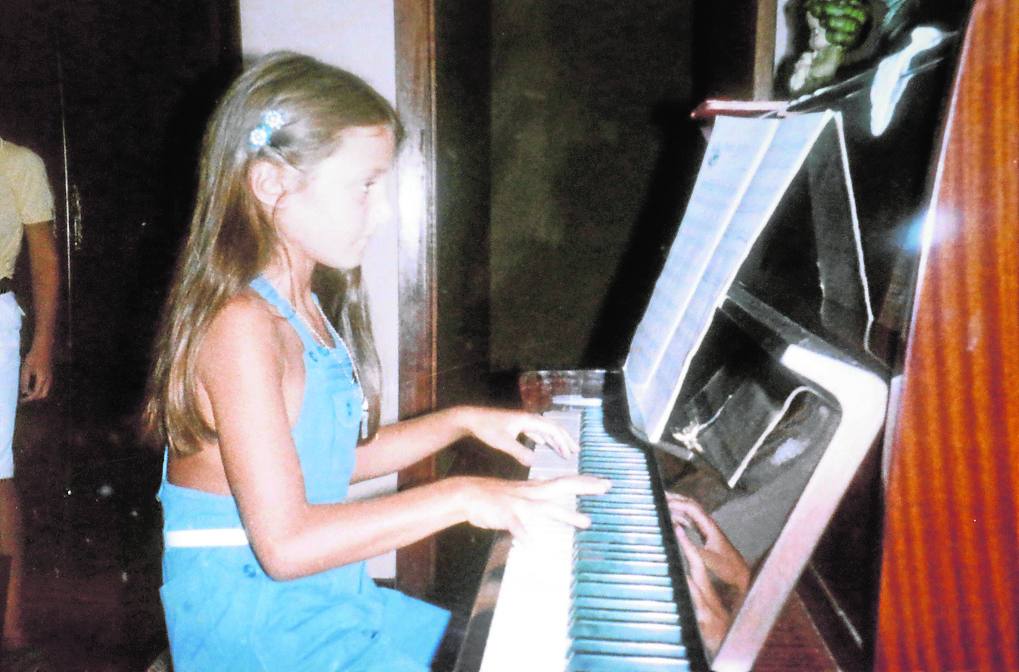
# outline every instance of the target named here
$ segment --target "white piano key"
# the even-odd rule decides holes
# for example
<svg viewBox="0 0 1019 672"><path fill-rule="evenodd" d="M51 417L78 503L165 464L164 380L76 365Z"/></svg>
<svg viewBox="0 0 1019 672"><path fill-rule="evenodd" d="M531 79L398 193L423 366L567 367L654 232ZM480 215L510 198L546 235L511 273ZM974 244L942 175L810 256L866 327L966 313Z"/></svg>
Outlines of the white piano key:
<svg viewBox="0 0 1019 672"><path fill-rule="evenodd" d="M570 601L570 588L572 576L573 530L567 525L551 523L537 527L526 541L514 541L507 558L480 672L561 672L567 666ZM546 446L538 444L528 479L545 479L577 473L577 458L565 459ZM580 415L578 411L546 413L576 438L579 433Z"/></svg>
<svg viewBox="0 0 1019 672"><path fill-rule="evenodd" d="M508 556L480 672L558 671L566 668L569 643L567 635L570 598L572 539L571 529L565 526L549 526L538 531L525 543L514 543Z"/></svg>

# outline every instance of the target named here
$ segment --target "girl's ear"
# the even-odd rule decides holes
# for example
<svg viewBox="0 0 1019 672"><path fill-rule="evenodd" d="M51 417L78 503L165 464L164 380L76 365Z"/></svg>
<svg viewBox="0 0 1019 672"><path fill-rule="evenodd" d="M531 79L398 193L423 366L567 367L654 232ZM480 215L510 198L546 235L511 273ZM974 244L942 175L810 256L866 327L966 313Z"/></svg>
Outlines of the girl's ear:
<svg viewBox="0 0 1019 672"><path fill-rule="evenodd" d="M247 178L249 188L256 199L271 211L277 207L281 198L286 194L290 185L290 176L287 167L265 160L256 160L249 169Z"/></svg>

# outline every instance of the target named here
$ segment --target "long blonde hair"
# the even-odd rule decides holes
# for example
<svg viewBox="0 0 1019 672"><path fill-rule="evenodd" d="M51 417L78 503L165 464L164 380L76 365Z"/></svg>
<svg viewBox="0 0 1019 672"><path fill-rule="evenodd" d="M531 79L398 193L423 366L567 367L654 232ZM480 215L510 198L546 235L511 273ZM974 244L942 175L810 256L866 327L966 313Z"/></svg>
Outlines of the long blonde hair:
<svg viewBox="0 0 1019 672"><path fill-rule="evenodd" d="M203 338L216 314L266 267L278 246L273 219L264 212L248 188L248 172L256 158L306 170L333 153L339 147L342 132L348 128L384 125L391 127L399 144L404 132L393 107L364 81L347 72L298 53L280 52L265 56L239 76L220 101L203 137L196 201L188 237L180 257L155 344L142 421L148 438L182 456L198 451L202 442L215 440L215 432L202 415L197 403L197 355ZM359 270L339 271L318 268L313 285L357 362L363 391L369 401L369 435L374 435L379 423L381 374ZM262 147L250 145L249 136L270 109L280 113L285 122Z"/></svg>

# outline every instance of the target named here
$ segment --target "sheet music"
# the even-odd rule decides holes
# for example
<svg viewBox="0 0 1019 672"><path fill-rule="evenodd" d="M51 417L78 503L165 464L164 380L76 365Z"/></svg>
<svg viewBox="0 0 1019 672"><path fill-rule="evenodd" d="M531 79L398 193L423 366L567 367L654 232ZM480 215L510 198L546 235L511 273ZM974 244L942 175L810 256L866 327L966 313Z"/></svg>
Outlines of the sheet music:
<svg viewBox="0 0 1019 672"><path fill-rule="evenodd" d="M712 136L736 133L763 143L763 156L754 162L756 168L743 191L732 193L720 216L710 217L712 210L694 209L704 218L696 221L694 234L682 235L687 223L686 215L665 266L674 268L672 274L659 280L644 318L631 346L631 357L635 347L637 352L632 364L629 355L624 370L631 418L649 441L656 443L660 440L692 358L709 328L715 311L760 234L768 222L823 129L835 117L831 111L787 117L783 119L743 119L744 124L723 126L714 130ZM749 162L734 160L731 170L749 169ZM677 295L678 299L656 296L660 294ZM663 311L674 310L670 316Z"/></svg>
<svg viewBox="0 0 1019 672"><path fill-rule="evenodd" d="M723 117L717 119L687 208L642 320L638 326L624 367L628 380L638 387L646 386L654 373L665 351L669 335L675 330L695 287L753 175L765 154L779 121L730 117Z"/></svg>

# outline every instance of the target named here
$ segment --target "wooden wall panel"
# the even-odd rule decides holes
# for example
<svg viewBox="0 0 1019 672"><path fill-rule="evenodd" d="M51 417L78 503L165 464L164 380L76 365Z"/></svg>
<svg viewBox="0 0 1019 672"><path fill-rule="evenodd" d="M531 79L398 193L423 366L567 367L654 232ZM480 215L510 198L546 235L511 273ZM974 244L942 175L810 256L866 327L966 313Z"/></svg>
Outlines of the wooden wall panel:
<svg viewBox="0 0 1019 672"><path fill-rule="evenodd" d="M877 668L883 670L1019 670L1019 372L1019 1L985 0L976 2L964 45L933 187L932 210L924 231L929 242L921 268L889 476L879 616Z"/></svg>

